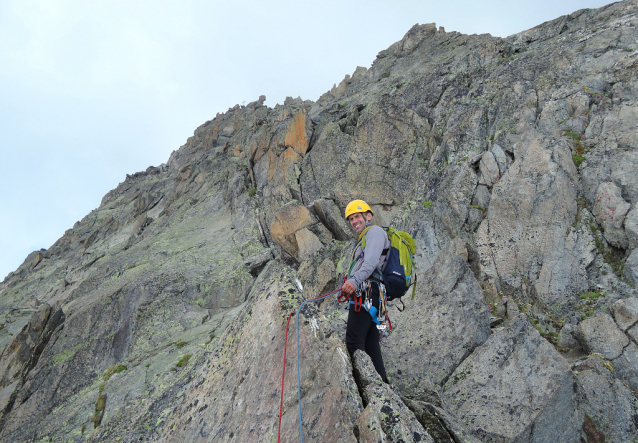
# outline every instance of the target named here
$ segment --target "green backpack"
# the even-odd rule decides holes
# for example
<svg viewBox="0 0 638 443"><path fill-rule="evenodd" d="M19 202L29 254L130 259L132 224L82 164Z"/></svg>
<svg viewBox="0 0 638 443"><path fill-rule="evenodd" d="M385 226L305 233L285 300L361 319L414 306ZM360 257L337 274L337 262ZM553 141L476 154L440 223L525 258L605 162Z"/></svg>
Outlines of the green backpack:
<svg viewBox="0 0 638 443"><path fill-rule="evenodd" d="M413 283L412 299L414 299L416 286L416 277L413 266L413 257L416 251L414 240L409 233L390 227L383 227L387 234L391 244L390 248L383 251L383 255L388 255L385 269L382 272L377 269L371 276L383 282L386 288L387 295L389 300L400 298L404 295ZM363 235L362 243L362 247L365 248L365 235Z"/></svg>

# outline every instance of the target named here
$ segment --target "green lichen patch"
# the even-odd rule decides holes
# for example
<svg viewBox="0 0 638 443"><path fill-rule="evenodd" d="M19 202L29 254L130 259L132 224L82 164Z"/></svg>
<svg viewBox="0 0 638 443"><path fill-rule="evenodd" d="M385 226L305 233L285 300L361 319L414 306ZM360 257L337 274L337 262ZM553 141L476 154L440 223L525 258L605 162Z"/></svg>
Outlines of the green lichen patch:
<svg viewBox="0 0 638 443"><path fill-rule="evenodd" d="M104 416L106 405L107 396L102 392L99 392L97 400L95 404L95 411L90 421L94 424L94 428L98 428L100 426Z"/></svg>
<svg viewBox="0 0 638 443"><path fill-rule="evenodd" d="M585 152L583 134L576 133L570 129L563 130L563 135L570 138L572 141L573 152L576 154L572 155L572 159L577 168L580 164L586 159L582 156Z"/></svg>
<svg viewBox="0 0 638 443"><path fill-rule="evenodd" d="M74 357L78 351L82 348L82 344L78 344L68 349L66 349L56 354L51 358L54 366L64 363Z"/></svg>
<svg viewBox="0 0 638 443"><path fill-rule="evenodd" d="M597 251L603 256L604 262L610 265L614 273L619 277L623 276L624 266L624 250L609 245L605 246L602 239L599 235L600 230L602 229L593 223L590 223L590 228L594 238Z"/></svg>
<svg viewBox="0 0 638 443"><path fill-rule="evenodd" d="M109 366L103 375L104 381L108 381L113 374L116 374L124 371L128 369L126 365L119 363Z"/></svg>
<svg viewBox="0 0 638 443"><path fill-rule="evenodd" d="M576 155L572 155L572 158L573 162L577 168L586 160L586 158L582 156Z"/></svg>
<svg viewBox="0 0 638 443"><path fill-rule="evenodd" d="M192 356L192 354L186 354L180 358L176 365L176 367L180 368L186 366Z"/></svg>

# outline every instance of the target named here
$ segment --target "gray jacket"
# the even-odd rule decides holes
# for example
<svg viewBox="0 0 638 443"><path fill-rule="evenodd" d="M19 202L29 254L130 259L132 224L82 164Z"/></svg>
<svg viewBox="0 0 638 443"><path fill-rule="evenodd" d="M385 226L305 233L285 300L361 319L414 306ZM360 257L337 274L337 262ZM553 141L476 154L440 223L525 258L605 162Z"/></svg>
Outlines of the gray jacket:
<svg viewBox="0 0 638 443"><path fill-rule="evenodd" d="M362 241L358 242L353 255L355 263L351 270L347 279L358 289L362 289L362 285L372 274L377 267L382 271L385 267L387 260L387 254L382 255L383 249L390 249L390 242L384 229L373 224L365 233L365 248L362 247Z"/></svg>

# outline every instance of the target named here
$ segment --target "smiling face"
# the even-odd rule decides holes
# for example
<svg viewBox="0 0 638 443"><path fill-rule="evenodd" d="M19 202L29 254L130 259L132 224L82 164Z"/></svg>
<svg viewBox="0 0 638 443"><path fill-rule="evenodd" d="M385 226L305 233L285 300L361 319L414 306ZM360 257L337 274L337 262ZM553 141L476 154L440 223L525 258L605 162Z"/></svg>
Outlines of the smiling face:
<svg viewBox="0 0 638 443"><path fill-rule="evenodd" d="M356 213L352 214L348 217L348 221L354 230L359 234L365 229L366 223L372 219L372 215L369 211L365 213Z"/></svg>

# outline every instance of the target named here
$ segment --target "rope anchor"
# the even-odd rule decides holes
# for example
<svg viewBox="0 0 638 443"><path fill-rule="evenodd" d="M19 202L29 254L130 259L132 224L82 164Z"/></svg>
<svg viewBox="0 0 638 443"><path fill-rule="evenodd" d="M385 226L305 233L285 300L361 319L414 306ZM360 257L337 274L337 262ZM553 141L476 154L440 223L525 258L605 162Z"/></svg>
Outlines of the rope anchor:
<svg viewBox="0 0 638 443"><path fill-rule="evenodd" d="M301 386L299 350L299 322L300 312L305 303L318 301L340 292L343 286L342 282L341 288L313 299L303 301L297 311L296 328L297 326L297 368L298 390L299 419L301 443L303 443L303 427L301 403L301 391L300 386ZM284 350L284 358L282 376L281 394L279 418L278 437L278 443L280 442L281 421L283 406L283 401L284 381L285 375L286 355L287 339L290 319L295 312L290 312L287 323L286 328ZM343 294L337 298L340 302L349 300L347 297L341 300L344 296ZM345 281L345 276L343 280Z"/></svg>

